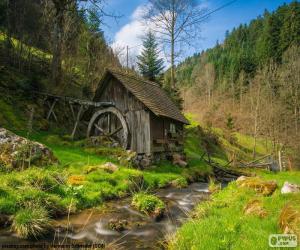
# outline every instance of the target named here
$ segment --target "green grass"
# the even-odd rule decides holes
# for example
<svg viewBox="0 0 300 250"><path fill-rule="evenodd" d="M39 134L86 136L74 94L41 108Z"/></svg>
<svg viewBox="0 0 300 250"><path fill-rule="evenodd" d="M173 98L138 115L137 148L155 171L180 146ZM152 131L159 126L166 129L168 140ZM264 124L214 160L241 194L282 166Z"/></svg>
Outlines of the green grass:
<svg viewBox="0 0 300 250"><path fill-rule="evenodd" d="M169 242L169 249L224 249L247 249L251 250L262 249L268 249L268 238L270 234L283 233L279 226L279 219L282 208L288 203L296 206L300 201L300 194L291 194L281 195L280 190L284 181L288 181L300 184L300 172L285 172L274 174L265 172L260 175L265 179L274 180L278 181L279 187L272 196L262 196L249 189L242 188L238 188L235 182L230 183L225 189L212 195L212 200L201 204L195 209L193 220L191 219L181 227L173 239ZM247 203L255 199L262 201L263 207L267 213L266 217L262 218L255 215L245 215L243 211Z"/></svg>
<svg viewBox="0 0 300 250"><path fill-rule="evenodd" d="M214 144L215 142L210 143L210 147L212 151L212 155L211 156L212 160L222 165L226 165L230 161L234 159L236 161L246 162L252 160L253 160L253 149L255 144L255 140L252 136L243 134L236 132L229 133L219 128L211 127L207 127L202 124L200 124L194 120L193 115L188 113L186 116L189 119L190 125L187 126L188 129L186 133L185 152L195 160L199 160L201 155L205 153L205 151L202 143L204 138L205 137L212 140L214 136L217 140L217 144ZM268 154L272 151L272 142L263 138L257 138L256 143L256 157L264 156ZM201 136L199 141L199 136L194 136L198 133L196 128L201 125L203 132ZM230 143L229 136L233 137L236 143Z"/></svg>
<svg viewBox="0 0 300 250"><path fill-rule="evenodd" d="M30 208L25 208L18 211L14 218L14 220L12 226L13 230L17 232L17 234L23 238L38 238L42 235L46 234L50 228L50 219L46 210L40 207L32 207Z"/></svg>

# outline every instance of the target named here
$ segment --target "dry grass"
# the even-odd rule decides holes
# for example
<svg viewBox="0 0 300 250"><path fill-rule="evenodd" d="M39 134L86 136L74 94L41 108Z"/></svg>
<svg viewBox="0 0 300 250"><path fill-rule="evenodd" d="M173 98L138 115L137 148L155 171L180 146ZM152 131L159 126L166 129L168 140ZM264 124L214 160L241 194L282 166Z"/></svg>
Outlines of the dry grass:
<svg viewBox="0 0 300 250"><path fill-rule="evenodd" d="M250 201L249 201L244 208L244 214L249 215L255 215L261 218L263 218L267 216L267 213L265 209L263 208L262 201L255 199Z"/></svg>
<svg viewBox="0 0 300 250"><path fill-rule="evenodd" d="M251 189L252 189L256 192L265 196L269 196L272 195L277 188L278 186L276 182L277 181L265 181L258 177L247 177L236 181L239 187L245 187Z"/></svg>
<svg viewBox="0 0 300 250"><path fill-rule="evenodd" d="M214 193L215 193L221 190L221 184L216 182L214 178L209 178L209 186L208 188L209 192Z"/></svg>
<svg viewBox="0 0 300 250"><path fill-rule="evenodd" d="M290 233L297 234L299 238L300 236L300 211L299 207L298 209L294 206L290 204L287 204L282 210L279 219L279 226L283 233L289 234Z"/></svg>

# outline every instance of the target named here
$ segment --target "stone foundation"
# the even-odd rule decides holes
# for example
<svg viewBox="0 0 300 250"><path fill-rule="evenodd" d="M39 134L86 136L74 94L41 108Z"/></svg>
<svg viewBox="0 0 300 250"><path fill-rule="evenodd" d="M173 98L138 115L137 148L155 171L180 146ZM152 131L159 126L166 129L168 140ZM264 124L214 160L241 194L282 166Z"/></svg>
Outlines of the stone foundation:
<svg viewBox="0 0 300 250"><path fill-rule="evenodd" d="M156 152L152 154L138 154L133 158L132 162L133 166L139 168L143 169L148 167L152 165L152 164L156 164L163 160L168 160L172 162L173 158L173 152ZM179 154L183 156L184 159L185 157L185 156L182 152L180 153L175 152L177 153L175 154Z"/></svg>

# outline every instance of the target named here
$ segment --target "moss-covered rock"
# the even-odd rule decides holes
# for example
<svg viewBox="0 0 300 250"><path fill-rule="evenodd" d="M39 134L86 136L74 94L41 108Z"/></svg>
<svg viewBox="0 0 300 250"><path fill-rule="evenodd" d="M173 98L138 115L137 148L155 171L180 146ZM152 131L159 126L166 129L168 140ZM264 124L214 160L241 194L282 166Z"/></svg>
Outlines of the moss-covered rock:
<svg viewBox="0 0 300 250"><path fill-rule="evenodd" d="M263 195L266 196L272 195L277 188L278 186L276 182L277 181L265 181L258 177L248 177L242 176L238 178L236 182L239 187L243 187L251 189L255 191L255 192Z"/></svg>
<svg viewBox="0 0 300 250"><path fill-rule="evenodd" d="M133 197L132 201L132 205L142 212L156 219L156 220L160 219L164 215L165 209L165 205L163 201L157 197L153 195L144 193L145 192L139 192L141 193L136 193Z"/></svg>
<svg viewBox="0 0 300 250"><path fill-rule="evenodd" d="M6 167L15 169L20 168L24 168L30 166L30 165L43 166L55 163L58 161L54 156L51 150L42 144L40 143L31 141L23 137L17 135L3 128L0 128L0 161L1 165Z"/></svg>

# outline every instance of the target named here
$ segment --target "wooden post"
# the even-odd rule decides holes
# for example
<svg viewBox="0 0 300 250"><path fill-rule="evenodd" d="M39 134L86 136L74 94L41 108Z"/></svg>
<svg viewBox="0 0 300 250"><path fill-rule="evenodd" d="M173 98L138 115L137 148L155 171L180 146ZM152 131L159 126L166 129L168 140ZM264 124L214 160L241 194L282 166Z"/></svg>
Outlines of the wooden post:
<svg viewBox="0 0 300 250"><path fill-rule="evenodd" d="M281 154L281 150L279 150L278 153L278 158L280 173L282 170L282 163Z"/></svg>
<svg viewBox="0 0 300 250"><path fill-rule="evenodd" d="M83 105L81 105L79 109L75 123L71 137L73 141L76 132L79 121L80 121L81 115L83 111Z"/></svg>
<svg viewBox="0 0 300 250"><path fill-rule="evenodd" d="M71 102L69 102L70 109L72 114L73 119L76 123L76 118L75 114L74 109Z"/></svg>
<svg viewBox="0 0 300 250"><path fill-rule="evenodd" d="M126 68L127 66L126 72L128 70L129 66L129 48L127 45L126 50Z"/></svg>

